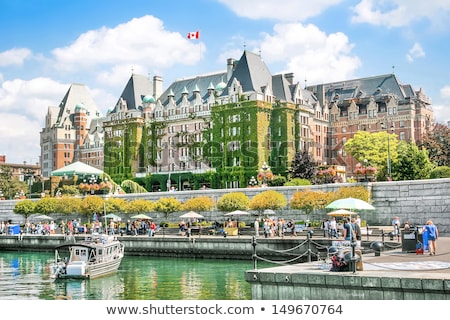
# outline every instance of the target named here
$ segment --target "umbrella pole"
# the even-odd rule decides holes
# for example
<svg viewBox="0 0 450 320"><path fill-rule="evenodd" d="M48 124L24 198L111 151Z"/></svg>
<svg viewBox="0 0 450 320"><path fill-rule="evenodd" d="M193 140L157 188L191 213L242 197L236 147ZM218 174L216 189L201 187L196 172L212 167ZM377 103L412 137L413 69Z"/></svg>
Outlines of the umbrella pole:
<svg viewBox="0 0 450 320"><path fill-rule="evenodd" d="M237 217L237 228L238 238L240 238L239 225L239 220Z"/></svg>

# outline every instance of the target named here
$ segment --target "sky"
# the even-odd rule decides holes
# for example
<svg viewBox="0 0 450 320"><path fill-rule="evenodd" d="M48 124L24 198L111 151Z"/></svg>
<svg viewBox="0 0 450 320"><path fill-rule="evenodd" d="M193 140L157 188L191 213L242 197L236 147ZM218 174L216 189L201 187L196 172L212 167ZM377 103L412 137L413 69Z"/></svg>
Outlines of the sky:
<svg viewBox="0 0 450 320"><path fill-rule="evenodd" d="M40 133L45 126L45 117L49 106L58 106L72 83L85 83L103 116L115 105L132 73L163 77L163 90L177 79L226 70L226 59L231 58L239 59L244 50L260 53L272 74L294 72L294 82L308 85L395 73L402 84L411 84L415 90L422 89L432 101L436 122L445 124L450 118L450 0L276 0L198 0L182 1L160 0L0 0L0 154L6 155L6 163L38 163L40 154ZM199 39L188 39L187 33L199 31Z"/></svg>

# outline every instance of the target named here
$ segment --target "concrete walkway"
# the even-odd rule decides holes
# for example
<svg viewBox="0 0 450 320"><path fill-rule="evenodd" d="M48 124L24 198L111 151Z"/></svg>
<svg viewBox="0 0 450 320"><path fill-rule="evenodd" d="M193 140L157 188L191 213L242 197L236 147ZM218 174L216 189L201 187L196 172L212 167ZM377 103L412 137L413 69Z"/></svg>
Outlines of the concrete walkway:
<svg viewBox="0 0 450 320"><path fill-rule="evenodd" d="M403 252L401 248L391 251L381 252L380 256L375 256L375 254L365 255L363 257L364 270L382 270L386 269L407 271L408 270L413 271L424 270L437 271L440 273L450 273L450 237L443 237L437 239L437 254L432 256L426 251L422 254L411 253Z"/></svg>

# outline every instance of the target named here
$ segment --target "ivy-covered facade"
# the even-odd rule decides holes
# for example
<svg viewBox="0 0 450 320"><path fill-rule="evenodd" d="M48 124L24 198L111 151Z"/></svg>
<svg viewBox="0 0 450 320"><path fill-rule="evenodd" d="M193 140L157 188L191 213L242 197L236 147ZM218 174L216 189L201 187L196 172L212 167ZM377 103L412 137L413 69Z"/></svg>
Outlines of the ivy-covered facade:
<svg viewBox="0 0 450 320"><path fill-rule="evenodd" d="M175 81L163 93L158 93L156 79L145 86L136 86L139 76L133 75L114 109L109 112L105 123L105 171L116 181L134 179L151 191L198 189L203 187L218 188L233 188L246 187L252 177L256 176L266 162L274 174L286 176L295 153L302 148L314 148L313 144L301 143L311 138L310 123L306 125L307 130L300 128L302 120L313 121L311 117L300 117L304 109L312 116L317 103L314 97L294 83L292 74L272 76L259 55L244 50L241 60L227 59L227 71Z"/></svg>
<svg viewBox="0 0 450 320"><path fill-rule="evenodd" d="M153 82L142 76L132 75L116 106L107 114L105 124L105 172L118 182L128 179L133 179L150 191L182 190L206 188L233 188L246 187L266 163L273 174L287 177L296 153L307 151L318 165L342 165L351 173L352 167L347 165L351 159L341 152L342 144L347 138L348 128L371 129L372 123L379 123L376 112L370 113L371 109L390 113L387 121L393 122L395 116L404 116L406 101L411 101L409 105L416 109L408 115L409 120L420 114L424 128L432 123L432 112L421 92L417 93L408 86L400 86L394 76L383 76L354 80L351 87L344 83L337 85L329 84L303 88L295 82L293 73L272 75L259 55L245 50L239 60L228 59L226 71L197 76L175 81L162 92L162 78L154 77ZM412 119L407 136L417 135ZM380 96L383 89L390 95L385 97ZM388 108L383 108L383 101L389 101ZM398 125L403 126L407 120L402 120ZM404 136L399 130L400 139ZM394 86L400 88L394 92Z"/></svg>

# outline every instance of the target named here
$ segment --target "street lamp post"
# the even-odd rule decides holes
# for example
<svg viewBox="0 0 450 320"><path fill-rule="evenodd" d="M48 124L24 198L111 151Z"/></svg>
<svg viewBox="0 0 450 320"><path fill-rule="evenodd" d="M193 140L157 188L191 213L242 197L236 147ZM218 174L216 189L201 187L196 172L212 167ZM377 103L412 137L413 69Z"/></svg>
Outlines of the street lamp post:
<svg viewBox="0 0 450 320"><path fill-rule="evenodd" d="M387 165L388 181L391 181L392 179L391 163L390 146L390 134L388 131L388 154ZM392 134L393 133L395 129L393 125L391 127Z"/></svg>
<svg viewBox="0 0 450 320"><path fill-rule="evenodd" d="M363 160L364 164L364 168L365 180L366 183L368 181L367 176L367 168L368 160L366 159Z"/></svg>
<svg viewBox="0 0 450 320"><path fill-rule="evenodd" d="M263 171L263 185L266 186L267 184L267 172L269 169L269 167L266 162L264 162L261 168Z"/></svg>
<svg viewBox="0 0 450 320"><path fill-rule="evenodd" d="M32 179L34 176L34 172L30 169L26 172L25 177L27 178L27 182L29 186L29 197L31 200L32 194L32 187L33 183Z"/></svg>

